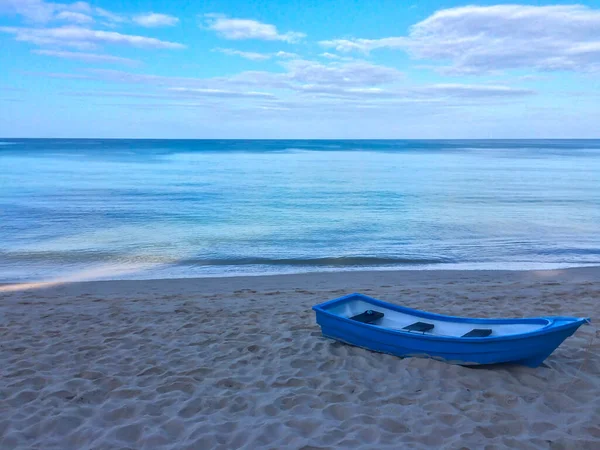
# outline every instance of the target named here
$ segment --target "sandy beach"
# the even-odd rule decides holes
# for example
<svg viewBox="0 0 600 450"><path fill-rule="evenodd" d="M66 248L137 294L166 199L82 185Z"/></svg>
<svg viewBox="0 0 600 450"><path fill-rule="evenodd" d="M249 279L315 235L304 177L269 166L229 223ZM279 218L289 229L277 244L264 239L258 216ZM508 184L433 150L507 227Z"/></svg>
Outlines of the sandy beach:
<svg viewBox="0 0 600 450"><path fill-rule="evenodd" d="M521 448L526 449L597 449L600 444L600 334L596 330L600 309L600 267L531 272L476 271L421 271L321 273L297 275L199 279L83 282L22 291L0 286L0 449L41 449L311 449L348 448L373 449L426 448L469 449ZM354 291L411 307L455 315L516 317L550 315L591 316L594 326L584 326L537 369L511 365L472 369L425 359L403 359L337 343L322 337L310 306Z"/></svg>

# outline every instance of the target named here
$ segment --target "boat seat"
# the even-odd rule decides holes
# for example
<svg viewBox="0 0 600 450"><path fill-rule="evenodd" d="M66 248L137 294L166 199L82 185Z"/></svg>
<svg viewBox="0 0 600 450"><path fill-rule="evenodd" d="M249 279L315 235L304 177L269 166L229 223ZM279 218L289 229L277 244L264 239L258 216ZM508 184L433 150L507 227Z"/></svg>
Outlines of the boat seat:
<svg viewBox="0 0 600 450"><path fill-rule="evenodd" d="M360 314L350 317L350 319L355 320L359 322L366 323L371 323L383 317L384 313L376 311L370 310L366 310L366 311Z"/></svg>
<svg viewBox="0 0 600 450"><path fill-rule="evenodd" d="M486 337L492 334L492 330L490 329L473 329L467 333L462 336L463 337Z"/></svg>
<svg viewBox="0 0 600 450"><path fill-rule="evenodd" d="M404 330L411 331L420 332L424 333L433 329L434 328L434 324L427 323L423 322L417 322L403 328Z"/></svg>

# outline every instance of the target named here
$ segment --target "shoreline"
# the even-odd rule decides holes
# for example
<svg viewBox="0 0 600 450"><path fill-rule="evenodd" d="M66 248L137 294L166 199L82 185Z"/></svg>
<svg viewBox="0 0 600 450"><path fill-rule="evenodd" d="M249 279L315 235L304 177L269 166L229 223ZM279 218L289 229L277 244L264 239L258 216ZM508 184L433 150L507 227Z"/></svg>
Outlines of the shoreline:
<svg viewBox="0 0 600 450"><path fill-rule="evenodd" d="M393 267L360 267L356 268L352 266L326 267L313 267L314 270L265 271L224 271L217 273L191 273L187 271L177 272L178 266L161 265L144 267L110 266L112 265L91 266L86 269L73 269L67 274L58 274L43 278L35 277L31 278L21 277L16 279L0 278L0 286L23 284L47 284L102 281L133 281L199 279L282 276L346 273L413 272L517 272L551 271L581 269L600 267L600 263L541 263L537 264L529 263L514 264L509 267L496 263L479 263L475 265L464 263L445 263L443 264L410 266L400 265Z"/></svg>
<svg viewBox="0 0 600 450"><path fill-rule="evenodd" d="M399 277L411 281L422 281L433 276L437 278L448 279L456 276L463 280L470 278L503 276L519 280L550 277L600 280L600 265L590 265L553 269L527 270L487 269L442 269L420 270L407 269L389 270L323 271L277 274L237 275L232 275L178 278L143 278L80 280L58 279L54 281L24 282L0 282L0 293L6 292L35 289L45 289L60 286L113 283L125 284L134 283L167 283L190 284L204 283L210 286L215 285L232 283L239 284L245 282L251 284L260 284L267 280L286 284L293 283L330 282L347 282L350 276L354 284L374 278L391 281L395 281Z"/></svg>
<svg viewBox="0 0 600 450"><path fill-rule="evenodd" d="M474 448L569 449L595 450L600 439L600 334L597 329L600 293L600 267L541 271L382 271L188 279L93 281L0 292L0 359L3 363L0 396L6 407L0 409L0 448L13 449L43 448L66 450L83 448L196 449L252 449L259 448L321 449ZM311 306L355 291L413 308L453 315L475 317L591 316L593 326L583 326L536 369L508 364L473 369L428 359L394 357L324 339Z"/></svg>

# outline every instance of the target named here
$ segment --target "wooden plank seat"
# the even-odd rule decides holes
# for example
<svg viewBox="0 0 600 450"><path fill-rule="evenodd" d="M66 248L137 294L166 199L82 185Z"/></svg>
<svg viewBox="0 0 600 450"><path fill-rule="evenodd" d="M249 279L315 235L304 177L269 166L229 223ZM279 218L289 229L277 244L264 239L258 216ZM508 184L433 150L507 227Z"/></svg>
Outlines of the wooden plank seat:
<svg viewBox="0 0 600 450"><path fill-rule="evenodd" d="M350 317L350 319L360 322L369 324L375 321L384 317L384 313L372 310L366 310L366 311L360 314Z"/></svg>
<svg viewBox="0 0 600 450"><path fill-rule="evenodd" d="M490 329L473 329L467 333L462 336L463 337L486 337L492 334L492 330Z"/></svg>
<svg viewBox="0 0 600 450"><path fill-rule="evenodd" d="M434 328L434 324L422 322L417 322L402 328L405 330L413 332L420 332L424 333L429 331L433 329Z"/></svg>

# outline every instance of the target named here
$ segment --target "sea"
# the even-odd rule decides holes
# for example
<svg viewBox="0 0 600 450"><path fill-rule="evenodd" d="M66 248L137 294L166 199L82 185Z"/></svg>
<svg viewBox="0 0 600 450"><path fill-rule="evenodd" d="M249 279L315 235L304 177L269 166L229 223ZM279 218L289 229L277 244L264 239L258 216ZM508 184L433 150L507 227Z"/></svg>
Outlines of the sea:
<svg viewBox="0 0 600 450"><path fill-rule="evenodd" d="M0 139L0 282L107 279L177 278L361 270L435 269L490 270L550 269L600 264L600 140L137 140L115 139Z"/></svg>

